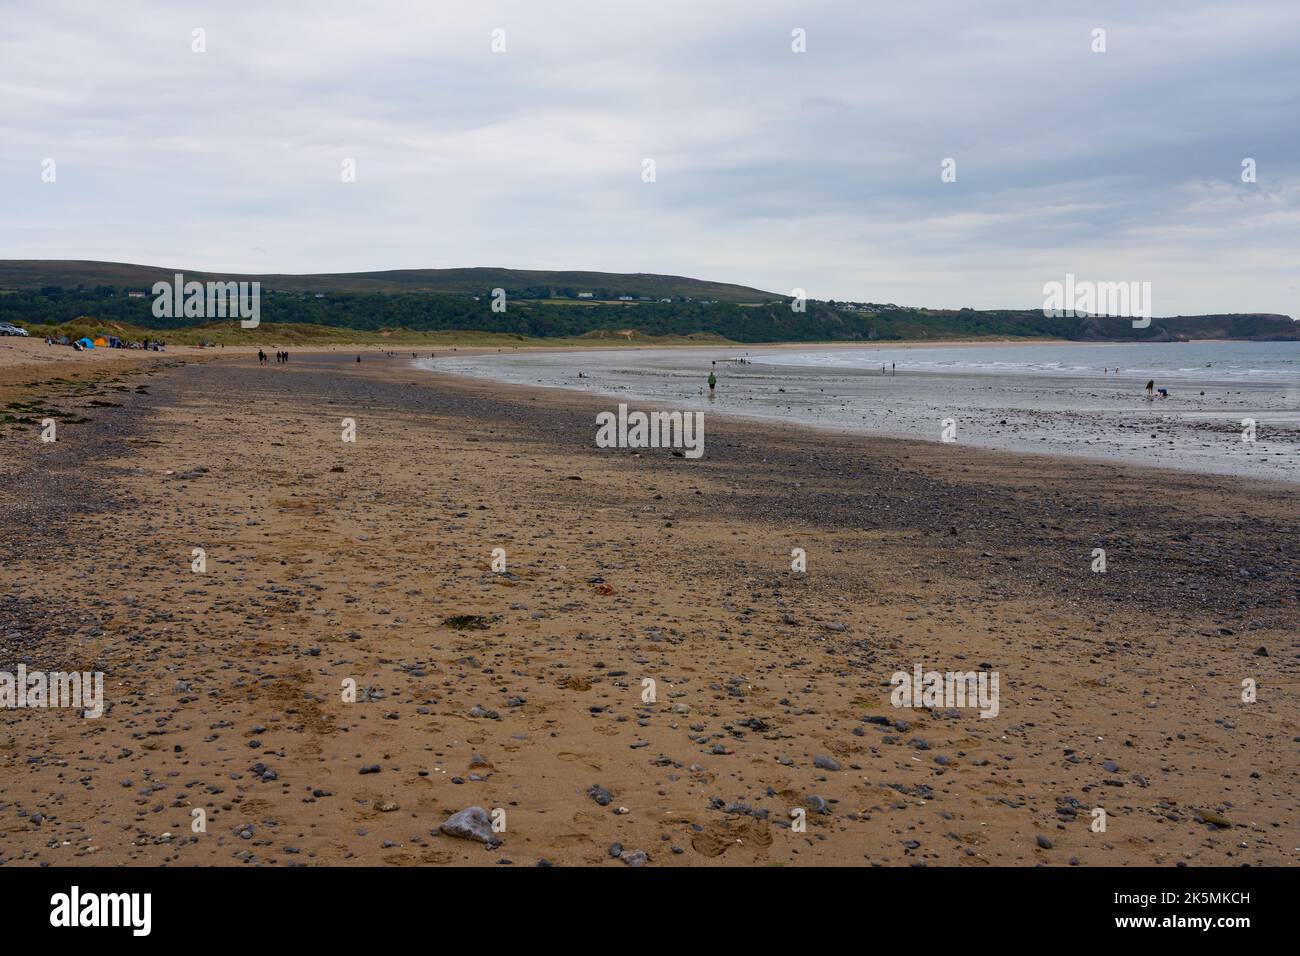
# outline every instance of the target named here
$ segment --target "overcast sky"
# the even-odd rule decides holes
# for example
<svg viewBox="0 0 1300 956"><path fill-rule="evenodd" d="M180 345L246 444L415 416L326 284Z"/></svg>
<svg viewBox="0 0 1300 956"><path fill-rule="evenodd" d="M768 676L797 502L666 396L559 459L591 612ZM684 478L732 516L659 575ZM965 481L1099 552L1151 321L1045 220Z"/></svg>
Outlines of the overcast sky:
<svg viewBox="0 0 1300 956"><path fill-rule="evenodd" d="M310 0L168 1L0 0L0 258L98 259L239 272L330 272L423 267L490 266L679 274L833 298L951 307L1042 307L1042 285L1072 272L1082 279L1151 281L1155 314L1238 311L1300 312L1300 2L1291 0L1155 0L1083 3L1042 0L775 1L763 0ZM1241 181L1245 157L1257 161L1257 183ZM941 162L955 159L957 182L941 182ZM1093 29L1105 28L1106 53L1093 52ZM342 182L343 160L356 160L356 182ZM806 31L806 53L792 51L793 30ZM44 159L55 160L55 183L41 182ZM192 52L196 28L206 31L206 53ZM655 182L642 181L644 159L655 160ZM492 52L495 29L504 29L505 52Z"/></svg>

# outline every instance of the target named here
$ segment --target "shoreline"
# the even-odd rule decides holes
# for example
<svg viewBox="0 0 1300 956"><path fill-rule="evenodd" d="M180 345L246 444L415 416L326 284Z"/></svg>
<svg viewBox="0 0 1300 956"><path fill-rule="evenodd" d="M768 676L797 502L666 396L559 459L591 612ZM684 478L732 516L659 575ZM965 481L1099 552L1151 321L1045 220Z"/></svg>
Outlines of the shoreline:
<svg viewBox="0 0 1300 956"><path fill-rule="evenodd" d="M0 339L0 403L40 397L43 389L62 381L62 374L49 378L46 373L68 373L73 380L84 378L83 388L123 369L146 369L153 365L234 361L269 346L230 346L218 348L175 346L162 353L115 350L79 353L29 340L14 349L15 339ZM744 346L747 351L770 352L837 349L872 351L880 349L974 347L997 345L1036 345L1102 347L1125 343L1084 343L1061 340L996 340L894 343L876 346L859 343L818 344L784 343ZM1143 462L1100 452L1051 449L1045 450L978 440L966 443L984 449L999 449L1049 458L1131 466L1159 473L1171 467L1186 473L1223 476L1235 474L1226 468L1197 468L1195 463ZM289 349L296 359L343 354L392 355L404 362L428 361L405 358L411 350L380 345L335 345ZM567 346L502 348L481 346L436 348L440 360L458 356L469 358L521 352L584 355L589 350ZM817 432L871 440L917 441L932 445L937 441L898 431L848 428L840 424L801 421L802 426ZM639 345L611 346L609 351L731 351L730 346L672 345ZM749 414L733 409L709 410L710 417L727 417L771 424L784 420L777 414ZM1242 479L1284 485L1300 483L1300 470L1287 470L1281 476L1266 474L1241 474ZM908 369L907 376L944 381L955 373ZM575 395L593 394L592 388L563 385L533 385L538 388L557 389ZM484 381L480 377L415 366L421 374L454 374L466 380ZM1238 389L1272 388L1269 382L1244 381L1231 383ZM815 366L779 366L803 372L821 371ZM618 399L617 392L607 392L606 398ZM497 379L498 387L505 387L507 380ZM860 374L868 378L872 373L864 369ZM679 400L669 404L684 407Z"/></svg>
<svg viewBox="0 0 1300 956"><path fill-rule="evenodd" d="M454 374L479 381L520 384L649 405L739 417L755 422L795 421L823 432L858 436L860 441L887 438L940 443L942 421L957 424L955 443L984 448L1211 475L1229 475L1286 483L1300 482L1300 420L1288 395L1300 386L1275 378L1193 377L1184 370L1162 374L1141 368L1121 376L1102 377L1100 371L1037 369L1031 372L990 368L951 369L906 365L900 355L897 372L883 376L865 365L772 362L779 350L745 350L751 361L739 364L730 361L740 350L698 347L685 354L664 349L634 360L614 351L587 354L580 363L517 353L497 356L440 353L437 359L420 358L409 363L425 374ZM1173 401L1144 402L1140 389L1149 375L1172 387ZM712 360L721 379L716 400L701 385ZM1258 441L1241 442L1242 418L1259 421ZM1008 361L1017 349L1006 349L997 359ZM1050 346L1059 362L1058 344Z"/></svg>
<svg viewBox="0 0 1300 956"><path fill-rule="evenodd" d="M1074 464L1106 469L1144 483L1165 482L1171 473L1160 465L1116 460L1087 454L1062 454L1032 450L1007 450L989 446L967 444L960 446L959 455L972 455L977 458L997 460L1009 456L1027 467L1064 467ZM655 404L644 400L557 386L534 385L477 378L450 372L416 368L420 373L441 380L442 384L481 389L486 394L505 393L535 402L541 396L554 397L554 393L562 393L568 400L589 405L593 414L611 411L611 403L625 402L631 409L651 410ZM810 440L817 436L831 437L847 442L891 443L928 449L948 449L954 447L934 440L883 433L869 434L829 425L784 421L721 411L709 411L708 420L720 420L732 427L771 429L778 433L802 434ZM1256 485L1285 493L1297 493L1300 475L1295 481L1185 469L1176 473L1183 478L1238 482L1248 486Z"/></svg>

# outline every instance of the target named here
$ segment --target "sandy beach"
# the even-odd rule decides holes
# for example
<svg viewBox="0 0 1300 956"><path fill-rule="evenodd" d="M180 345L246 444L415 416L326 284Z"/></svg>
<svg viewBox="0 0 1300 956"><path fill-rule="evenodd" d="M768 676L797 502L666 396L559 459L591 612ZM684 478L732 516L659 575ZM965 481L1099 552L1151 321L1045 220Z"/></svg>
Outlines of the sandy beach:
<svg viewBox="0 0 1300 956"><path fill-rule="evenodd" d="M58 441L43 444L35 419L0 427L0 668L103 672L106 712L95 719L64 709L0 709L0 860L6 865L910 865L973 866L1293 865L1299 857L1300 656L1296 542L1300 537L1299 491L1292 485L814 430L710 414L703 457L595 447L595 418L610 398L439 375L378 351L293 355L290 364L261 367L248 354L173 351L50 364L9 362L3 399L58 414ZM999 674L999 710L893 707L891 674L922 669ZM449 815L479 806L501 822L493 847L439 832ZM805 551L807 572L792 571L792 549Z"/></svg>

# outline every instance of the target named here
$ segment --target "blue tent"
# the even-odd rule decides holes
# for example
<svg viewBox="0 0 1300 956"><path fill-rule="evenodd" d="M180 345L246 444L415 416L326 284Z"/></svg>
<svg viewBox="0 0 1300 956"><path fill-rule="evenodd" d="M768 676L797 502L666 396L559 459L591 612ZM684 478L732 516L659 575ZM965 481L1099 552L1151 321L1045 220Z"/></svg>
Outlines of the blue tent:
<svg viewBox="0 0 1300 956"><path fill-rule="evenodd" d="M84 337L80 339L79 338L78 342L83 348L88 349L94 349L93 341L88 338Z"/></svg>

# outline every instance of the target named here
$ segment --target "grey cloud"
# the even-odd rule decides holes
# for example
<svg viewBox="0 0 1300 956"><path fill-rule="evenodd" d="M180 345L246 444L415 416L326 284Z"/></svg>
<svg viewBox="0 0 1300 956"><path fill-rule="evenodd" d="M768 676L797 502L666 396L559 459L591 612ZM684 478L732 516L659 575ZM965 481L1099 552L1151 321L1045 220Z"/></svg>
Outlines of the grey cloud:
<svg viewBox="0 0 1300 956"><path fill-rule="evenodd" d="M980 307L1038 304L1042 284L1065 273L1153 281L1157 311L1295 311L1298 210L1291 185L1300 173L1300 8L1289 0L1105 2L1080 12L1071 5L1018 0L992 3L730 2L365 3L168 3L10 0L0 44L0 256L98 258L253 271L334 271L490 264L687 274L827 297ZM1089 30L1107 29L1108 52L1090 53ZM1240 161L1257 159L1259 183L1240 183ZM58 184L40 183L41 159L58 161ZM509 52L491 54L489 32L504 26ZM190 53L192 28L207 29L208 53ZM356 158L360 181L341 184L340 162ZM941 184L939 163L955 157L959 181ZM790 30L807 30L808 53L791 53ZM644 157L656 159L657 183L640 182Z"/></svg>

